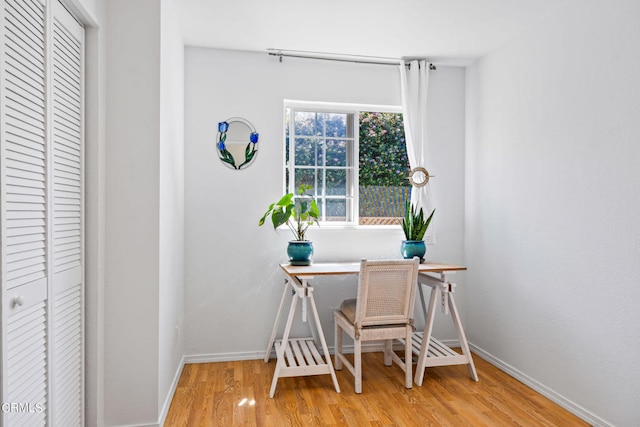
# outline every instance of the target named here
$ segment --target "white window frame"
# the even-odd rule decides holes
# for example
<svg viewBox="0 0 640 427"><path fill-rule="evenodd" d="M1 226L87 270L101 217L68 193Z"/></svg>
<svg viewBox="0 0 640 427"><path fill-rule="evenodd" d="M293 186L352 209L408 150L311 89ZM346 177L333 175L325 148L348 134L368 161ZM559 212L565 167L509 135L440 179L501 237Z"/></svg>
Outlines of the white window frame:
<svg viewBox="0 0 640 427"><path fill-rule="evenodd" d="M403 113L402 106L390 105L365 104L303 101L285 99L283 104L283 118L286 117L286 109L302 111L344 114L351 114L353 118L354 134L352 152L353 164L351 168L353 177L349 185L352 199L351 208L351 221L320 221L320 225L341 228L386 228L390 226L378 225L359 225L359 218L359 130L359 116L361 112ZM286 144L286 124L283 119L283 165L288 169L290 186L295 182L295 162L287 162L286 153L287 149ZM295 155L295 139L292 134L289 140L289 153ZM283 178L283 186L285 193L291 192L295 193L295 188L287 188L286 172ZM289 128L291 132L294 128L294 114L290 114ZM326 203L323 203L323 210L326 209ZM326 185L325 179L322 185Z"/></svg>

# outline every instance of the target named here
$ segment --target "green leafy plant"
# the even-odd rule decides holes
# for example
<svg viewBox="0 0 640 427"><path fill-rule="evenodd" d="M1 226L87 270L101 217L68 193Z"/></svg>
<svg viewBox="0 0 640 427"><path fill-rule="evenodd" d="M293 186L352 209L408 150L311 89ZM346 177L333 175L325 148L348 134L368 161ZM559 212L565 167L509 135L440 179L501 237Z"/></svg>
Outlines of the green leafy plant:
<svg viewBox="0 0 640 427"><path fill-rule="evenodd" d="M297 241L305 241L305 235L308 227L315 223L318 224L318 219L321 215L315 199L312 195L306 192L312 187L308 185L302 185L298 188L297 195L290 193L284 195L279 201L269 205L268 209L259 221L259 226L263 225L270 214L274 229L284 224L288 224L287 225Z"/></svg>
<svg viewBox="0 0 640 427"><path fill-rule="evenodd" d="M405 216L401 221L401 225L405 235L406 240L419 241L423 240L424 235L427 230L435 212L435 208L431 213L428 218L424 219L424 213L422 207L418 210L407 200L405 207Z"/></svg>

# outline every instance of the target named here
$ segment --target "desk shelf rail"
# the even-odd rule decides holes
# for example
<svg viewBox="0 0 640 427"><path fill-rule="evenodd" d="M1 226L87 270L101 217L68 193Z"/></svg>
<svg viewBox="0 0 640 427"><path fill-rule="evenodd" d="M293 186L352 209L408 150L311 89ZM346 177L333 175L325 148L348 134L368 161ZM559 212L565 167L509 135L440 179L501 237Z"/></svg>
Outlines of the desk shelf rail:
<svg viewBox="0 0 640 427"><path fill-rule="evenodd" d="M279 377L301 376L331 374L330 366L320 354L314 342L314 338L302 338L300 339L289 339L284 350L284 361L286 366L281 365L277 368ZM280 353L282 344L281 340L275 341L276 354Z"/></svg>
<svg viewBox="0 0 640 427"><path fill-rule="evenodd" d="M468 364L470 357L466 355L457 353L452 349L435 338L430 337L425 367L430 367L465 364ZM423 338L423 332L414 332L412 339L412 350L414 355L419 356L420 354Z"/></svg>

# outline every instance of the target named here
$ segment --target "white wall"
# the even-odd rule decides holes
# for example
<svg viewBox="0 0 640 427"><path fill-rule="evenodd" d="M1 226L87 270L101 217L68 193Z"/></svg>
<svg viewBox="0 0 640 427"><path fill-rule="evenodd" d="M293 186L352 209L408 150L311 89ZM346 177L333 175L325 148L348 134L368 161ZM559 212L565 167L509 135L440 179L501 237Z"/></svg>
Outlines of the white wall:
<svg viewBox="0 0 640 427"><path fill-rule="evenodd" d="M103 408L104 356L104 291L105 193L105 112L106 37L105 24L106 8L104 2L87 0L74 7L79 17L92 16L81 21L85 24L85 196L86 203L85 208L85 425L90 426L97 426L104 416Z"/></svg>
<svg viewBox="0 0 640 427"><path fill-rule="evenodd" d="M107 4L107 82L106 205L105 340L105 426L154 422L158 419L158 328L159 306L159 231L160 125L160 6L153 0L131 2L126 0L109 0Z"/></svg>
<svg viewBox="0 0 640 427"><path fill-rule="evenodd" d="M72 12L76 18L81 20L86 29L89 26L98 28L101 23L104 24L103 17L104 19L104 11L103 9L104 5L103 0L59 0Z"/></svg>
<svg viewBox="0 0 640 427"><path fill-rule="evenodd" d="M160 199L159 220L160 234L159 263L160 267L159 284L159 365L158 404L162 414L166 415L170 406L173 389L182 365L183 347L184 243L184 127L183 123L184 111L184 48L180 30L175 23L174 0L164 0L161 5L160 118Z"/></svg>
<svg viewBox="0 0 640 427"><path fill-rule="evenodd" d="M185 67L185 353L195 360L225 360L262 357L270 332L282 291L283 277L277 265L286 261L286 242L291 239L285 230L277 232L267 226L258 228L258 221L270 203L278 199L283 193L283 99L399 105L399 74L396 67L338 63L287 58L282 63L264 53L251 53L187 47ZM433 107L432 157L426 166L435 174L434 189L441 202L437 207L438 245L429 248L428 257L454 263L463 263L464 137L464 73L463 69L443 67L432 74L430 101ZM357 260L363 257L398 257L402 233L399 227L385 230L337 230L324 227L308 232L315 245L315 260ZM259 150L256 160L248 169L237 171L227 168L217 158L215 143L218 122L234 116L241 116L252 122L260 134ZM330 321L330 309L346 298L355 295L355 277L322 280L315 295L329 345L333 343L333 326ZM437 325L444 338L456 337L452 329L444 325Z"/></svg>
<svg viewBox="0 0 640 427"><path fill-rule="evenodd" d="M467 150L466 255L469 266L466 315L470 341L505 367L541 386L545 393L559 399L593 423L609 422L622 427L639 424L640 367L638 363L640 304L640 176L637 169L640 162L640 54L640 2L621 0L615 2L597 1L558 12L551 22L526 34L478 61L467 72L468 97Z"/></svg>
<svg viewBox="0 0 640 427"><path fill-rule="evenodd" d="M89 2L97 7L97 26L88 32L87 91L87 250L87 425L159 425L166 414L183 357L183 226L183 163L183 70L184 50L180 32L175 22L172 0L134 2L113 0L108 2Z"/></svg>

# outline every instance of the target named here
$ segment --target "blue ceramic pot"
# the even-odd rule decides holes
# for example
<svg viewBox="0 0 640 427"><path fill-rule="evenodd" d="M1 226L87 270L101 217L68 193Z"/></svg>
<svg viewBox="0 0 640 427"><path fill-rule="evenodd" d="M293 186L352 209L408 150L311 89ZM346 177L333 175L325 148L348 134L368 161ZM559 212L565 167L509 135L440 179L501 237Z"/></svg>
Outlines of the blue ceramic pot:
<svg viewBox="0 0 640 427"><path fill-rule="evenodd" d="M287 252L289 259L291 265L305 266L311 264L311 258L313 254L313 246L311 241L290 241L288 245Z"/></svg>
<svg viewBox="0 0 640 427"><path fill-rule="evenodd" d="M401 253L404 259L410 259L416 256L419 257L421 262L425 261L424 260L424 256L426 252L426 246L424 241L420 241L410 240L409 241L405 240L406 241L402 241L401 248Z"/></svg>

